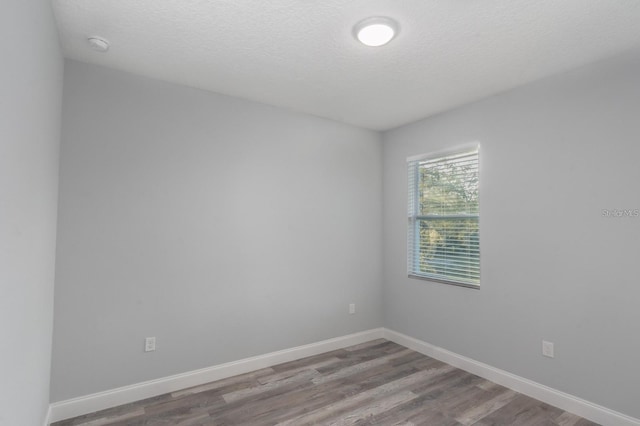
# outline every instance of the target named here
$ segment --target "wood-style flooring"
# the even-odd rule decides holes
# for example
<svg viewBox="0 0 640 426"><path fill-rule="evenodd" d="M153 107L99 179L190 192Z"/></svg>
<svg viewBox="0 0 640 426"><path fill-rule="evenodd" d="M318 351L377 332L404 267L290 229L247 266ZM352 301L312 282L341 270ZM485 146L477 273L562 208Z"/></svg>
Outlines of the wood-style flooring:
<svg viewBox="0 0 640 426"><path fill-rule="evenodd" d="M162 425L183 426L276 425L374 425L487 426L492 425L553 426L584 426L596 424L572 414L518 393L386 340L374 341L302 359L91 414L55 423L51 426L158 426Z"/></svg>

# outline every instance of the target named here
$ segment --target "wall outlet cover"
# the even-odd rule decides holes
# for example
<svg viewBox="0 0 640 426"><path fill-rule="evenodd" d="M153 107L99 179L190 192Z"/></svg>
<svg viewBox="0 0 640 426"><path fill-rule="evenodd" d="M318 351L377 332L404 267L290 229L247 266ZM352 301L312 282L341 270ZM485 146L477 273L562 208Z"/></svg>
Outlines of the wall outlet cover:
<svg viewBox="0 0 640 426"><path fill-rule="evenodd" d="M156 338L154 337L148 337L146 338L145 339L145 352L155 351L156 349Z"/></svg>

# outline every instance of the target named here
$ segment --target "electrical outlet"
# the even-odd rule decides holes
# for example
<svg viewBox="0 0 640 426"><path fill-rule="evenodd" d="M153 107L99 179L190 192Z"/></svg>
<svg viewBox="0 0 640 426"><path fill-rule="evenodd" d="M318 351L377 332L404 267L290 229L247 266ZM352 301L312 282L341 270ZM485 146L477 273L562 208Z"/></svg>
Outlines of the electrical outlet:
<svg viewBox="0 0 640 426"><path fill-rule="evenodd" d="M145 352L155 351L156 349L156 338L154 337L148 337L146 338L145 339Z"/></svg>
<svg viewBox="0 0 640 426"><path fill-rule="evenodd" d="M554 345L552 342L544 341L543 339L542 344L542 355L550 358L554 358Z"/></svg>
<svg viewBox="0 0 640 426"><path fill-rule="evenodd" d="M355 303L351 303L350 305L349 303L349 314L355 314L356 310L356 308Z"/></svg>

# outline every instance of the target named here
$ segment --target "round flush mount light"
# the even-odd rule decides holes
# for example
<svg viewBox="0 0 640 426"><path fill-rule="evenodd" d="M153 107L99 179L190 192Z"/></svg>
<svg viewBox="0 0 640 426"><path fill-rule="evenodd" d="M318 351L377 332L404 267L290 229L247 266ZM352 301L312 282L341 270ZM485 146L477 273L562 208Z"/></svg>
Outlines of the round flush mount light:
<svg viewBox="0 0 640 426"><path fill-rule="evenodd" d="M96 51L103 53L108 51L110 46L109 42L103 38L99 37L89 37L87 40L91 48Z"/></svg>
<svg viewBox="0 0 640 426"><path fill-rule="evenodd" d="M397 22L387 17L372 17L360 21L354 28L354 37L362 43L368 46L375 47L384 45L390 42L398 32L399 28Z"/></svg>

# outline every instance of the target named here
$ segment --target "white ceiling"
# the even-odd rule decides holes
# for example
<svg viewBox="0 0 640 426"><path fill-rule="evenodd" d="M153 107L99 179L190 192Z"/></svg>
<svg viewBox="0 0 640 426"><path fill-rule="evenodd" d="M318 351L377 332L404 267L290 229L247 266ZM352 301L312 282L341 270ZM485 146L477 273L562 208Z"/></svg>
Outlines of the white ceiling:
<svg viewBox="0 0 640 426"><path fill-rule="evenodd" d="M519 85L640 46L640 1L636 0L52 0L65 57L168 81L300 111L376 130L386 130ZM352 35L352 27L363 18L377 15L390 16L400 23L400 33L390 44L376 49L360 45ZM86 38L95 35L102 36L112 43L108 54L90 50Z"/></svg>

